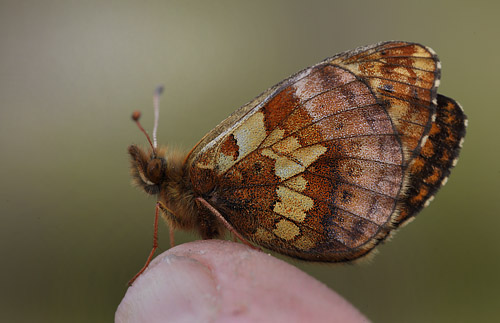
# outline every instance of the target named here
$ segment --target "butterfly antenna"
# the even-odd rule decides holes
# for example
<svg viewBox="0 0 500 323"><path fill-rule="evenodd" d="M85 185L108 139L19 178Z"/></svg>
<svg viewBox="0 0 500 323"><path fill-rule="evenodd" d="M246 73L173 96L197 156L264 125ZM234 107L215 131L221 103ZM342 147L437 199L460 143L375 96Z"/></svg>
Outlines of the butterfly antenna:
<svg viewBox="0 0 500 323"><path fill-rule="evenodd" d="M141 116L141 112L137 110L133 112L132 117L133 120L146 137L153 150L153 152L156 156L157 140L156 136L158 124L159 114L159 98L164 89L164 86L158 86L155 90L153 98L155 119L154 117L153 139L153 143L148 133L144 129L140 123L139 120Z"/></svg>
<svg viewBox="0 0 500 323"><path fill-rule="evenodd" d="M159 116L159 109L160 97L164 90L164 88L162 84L155 89L153 98L154 108L154 118L153 139L153 146L155 150L157 147L157 132Z"/></svg>
<svg viewBox="0 0 500 323"><path fill-rule="evenodd" d="M140 123L139 120L141 116L141 112L137 110L133 112L132 117L133 121L136 123L139 128L145 135L152 148L154 153L156 154L156 150L149 136Z"/></svg>

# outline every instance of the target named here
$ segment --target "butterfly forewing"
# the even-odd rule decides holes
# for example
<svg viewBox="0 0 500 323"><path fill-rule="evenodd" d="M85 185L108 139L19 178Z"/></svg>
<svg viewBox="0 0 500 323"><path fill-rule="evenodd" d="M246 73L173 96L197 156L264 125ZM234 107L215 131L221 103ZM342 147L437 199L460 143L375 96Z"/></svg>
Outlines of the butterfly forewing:
<svg viewBox="0 0 500 323"><path fill-rule="evenodd" d="M439 85L440 71L440 64L438 58L432 50L419 44L399 42L390 42L367 47L360 52L342 54L331 63L345 65L368 84L380 102L384 103L399 134L406 153L405 158L408 163L417 154L429 129L435 113L436 105L437 86Z"/></svg>

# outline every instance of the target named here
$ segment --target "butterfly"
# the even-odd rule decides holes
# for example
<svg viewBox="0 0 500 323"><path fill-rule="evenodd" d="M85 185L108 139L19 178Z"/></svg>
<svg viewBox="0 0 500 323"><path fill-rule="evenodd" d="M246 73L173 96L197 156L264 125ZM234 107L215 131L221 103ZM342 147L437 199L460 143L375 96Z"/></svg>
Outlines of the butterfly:
<svg viewBox="0 0 500 323"><path fill-rule="evenodd" d="M457 160L464 136L467 120L461 107L453 99L437 94L442 66L433 50L420 44L400 41L388 41L341 53L303 70L277 84L234 112L211 131L188 154L180 154L156 145L156 130L153 143L138 121L138 113L134 118L149 140L151 148L147 151L133 145L129 147L132 175L136 184L149 194L157 196L154 246L146 264L133 280L145 270L156 250L158 218L159 213L171 228L171 238L174 229L195 231L204 239L219 238L228 230L245 243L265 248L298 259L323 262L344 262L354 260L368 254L393 231L410 220L429 203L439 188L444 184Z"/></svg>

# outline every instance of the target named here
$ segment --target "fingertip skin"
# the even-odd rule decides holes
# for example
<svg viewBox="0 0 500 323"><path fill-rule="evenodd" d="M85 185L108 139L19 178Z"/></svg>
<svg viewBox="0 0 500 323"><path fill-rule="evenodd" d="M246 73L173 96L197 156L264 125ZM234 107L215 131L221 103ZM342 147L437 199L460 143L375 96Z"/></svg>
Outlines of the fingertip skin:
<svg viewBox="0 0 500 323"><path fill-rule="evenodd" d="M267 322L369 322L360 312L340 296L315 279L294 267L265 253L234 242L215 240L203 240L180 245L171 249L156 257L149 267L128 290L117 310L115 316L115 322Z"/></svg>

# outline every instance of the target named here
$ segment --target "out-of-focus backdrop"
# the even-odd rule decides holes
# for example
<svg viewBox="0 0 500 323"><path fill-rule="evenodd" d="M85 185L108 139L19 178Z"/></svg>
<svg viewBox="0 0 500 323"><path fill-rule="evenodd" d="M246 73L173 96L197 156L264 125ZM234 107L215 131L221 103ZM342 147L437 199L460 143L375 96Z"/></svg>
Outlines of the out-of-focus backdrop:
<svg viewBox="0 0 500 323"><path fill-rule="evenodd" d="M246 1L47 1L0 1L0 239L0 321L11 322L109 322L126 290L126 283L142 265L151 247L154 200L130 185L127 146L132 143L147 144L144 137L130 119L133 109L142 109L144 127L152 128L152 91L159 84L165 84L159 131L159 142L188 149L231 112L283 78L336 53L363 45L391 39L420 42L432 47L442 59L443 70L440 92L460 101L469 117L469 128L459 164L430 207L379 249L379 253L369 264L338 266L292 262L341 294L375 322L497 322L499 314L500 294L500 157L499 58L500 5L493 1ZM162 225L159 238L163 251L168 247L168 230ZM177 234L177 242L193 241L195 235Z"/></svg>

